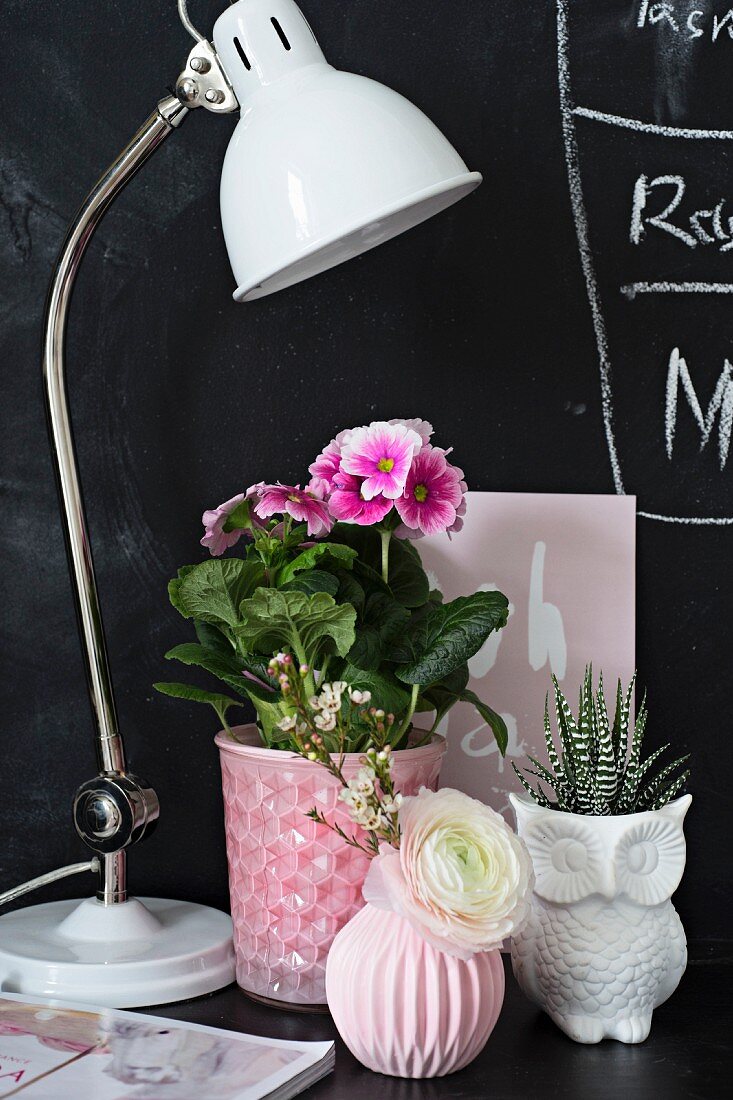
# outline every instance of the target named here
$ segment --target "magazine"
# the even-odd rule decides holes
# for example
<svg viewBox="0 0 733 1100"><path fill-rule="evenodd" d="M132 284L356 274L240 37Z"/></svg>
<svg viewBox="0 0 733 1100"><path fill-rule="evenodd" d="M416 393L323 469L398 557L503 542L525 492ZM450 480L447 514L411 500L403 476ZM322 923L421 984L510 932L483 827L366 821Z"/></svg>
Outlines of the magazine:
<svg viewBox="0 0 733 1100"><path fill-rule="evenodd" d="M20 1096L25 1100L222 1100L286 1100L299 1094L334 1068L334 1043L285 1041L258 1037L210 1027L127 1012L4 993L0 995L0 1098Z"/></svg>

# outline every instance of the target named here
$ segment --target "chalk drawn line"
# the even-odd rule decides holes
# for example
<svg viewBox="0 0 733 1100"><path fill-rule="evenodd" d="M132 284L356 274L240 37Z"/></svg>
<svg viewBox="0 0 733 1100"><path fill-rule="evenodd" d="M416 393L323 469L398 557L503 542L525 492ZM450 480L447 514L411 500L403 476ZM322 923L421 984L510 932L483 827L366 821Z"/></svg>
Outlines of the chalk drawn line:
<svg viewBox="0 0 733 1100"><path fill-rule="evenodd" d="M620 288L621 293L631 301L639 294L672 293L696 293L733 294L733 284L729 283L705 282L678 282L661 281L657 282L641 282L624 285Z"/></svg>
<svg viewBox="0 0 733 1100"><path fill-rule="evenodd" d="M618 495L626 495L614 434L610 358L607 335L596 271L590 244L588 220L582 186L575 121L576 116L593 118L598 121L671 137L733 139L733 131L697 131L668 127L651 128L655 125L574 106L571 93L569 47L569 0L556 0L557 31L558 82L564 150L572 210L582 269L585 279L599 358L603 420L615 490ZM660 522L693 525L733 526L733 517L693 517L671 516L638 510L638 517Z"/></svg>
<svg viewBox="0 0 733 1100"><path fill-rule="evenodd" d="M642 133L649 133L659 136L692 140L733 140L733 130L718 130L670 126L651 123L640 120L583 107L575 107L571 109L573 115Z"/></svg>
<svg viewBox="0 0 733 1100"><path fill-rule="evenodd" d="M569 69L568 0L557 0L557 35L558 79L563 137L571 203L582 268L585 278L600 363L602 409L606 437L615 488L618 495L626 495L615 443L610 376L611 369L605 323L601 306L601 298L589 239L588 224L579 166L579 158L573 113Z"/></svg>

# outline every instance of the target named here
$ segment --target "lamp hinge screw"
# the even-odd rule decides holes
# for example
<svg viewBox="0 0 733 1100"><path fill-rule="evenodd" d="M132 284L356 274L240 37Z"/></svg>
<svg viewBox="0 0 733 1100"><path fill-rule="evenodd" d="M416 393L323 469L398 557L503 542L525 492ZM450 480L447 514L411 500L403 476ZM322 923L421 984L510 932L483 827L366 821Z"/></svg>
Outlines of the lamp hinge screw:
<svg viewBox="0 0 733 1100"><path fill-rule="evenodd" d="M220 89L210 88L205 93L205 98L207 102L215 104L221 103L225 98L224 94Z"/></svg>
<svg viewBox="0 0 733 1100"><path fill-rule="evenodd" d="M199 89L196 81L190 78L183 78L179 80L176 90L179 100L185 104L189 104L194 103L197 98L199 93Z"/></svg>
<svg viewBox="0 0 733 1100"><path fill-rule="evenodd" d="M211 64L209 60L203 57L195 56L190 61L190 67L195 73L205 74L210 70Z"/></svg>

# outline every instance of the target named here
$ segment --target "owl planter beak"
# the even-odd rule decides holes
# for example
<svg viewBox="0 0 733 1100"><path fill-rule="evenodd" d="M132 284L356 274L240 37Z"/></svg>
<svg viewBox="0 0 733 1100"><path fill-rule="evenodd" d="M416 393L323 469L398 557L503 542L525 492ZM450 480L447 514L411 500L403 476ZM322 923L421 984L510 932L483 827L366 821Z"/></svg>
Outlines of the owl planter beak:
<svg viewBox="0 0 733 1100"><path fill-rule="evenodd" d="M596 891L600 897L607 901L612 902L616 895L616 878L614 866L609 862L604 862L600 864L599 871L597 875L597 882Z"/></svg>

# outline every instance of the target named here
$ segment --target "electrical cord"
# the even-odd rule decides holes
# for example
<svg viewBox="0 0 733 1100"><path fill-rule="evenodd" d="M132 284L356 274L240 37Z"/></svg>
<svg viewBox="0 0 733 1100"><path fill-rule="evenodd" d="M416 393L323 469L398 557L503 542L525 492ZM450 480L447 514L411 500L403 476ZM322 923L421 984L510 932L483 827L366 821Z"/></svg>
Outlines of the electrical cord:
<svg viewBox="0 0 733 1100"><path fill-rule="evenodd" d="M0 906L10 903L25 894L66 877L85 872L98 872L100 865L98 858L94 857L91 861L80 863L71 864L47 873L14 887L0 895Z"/></svg>

